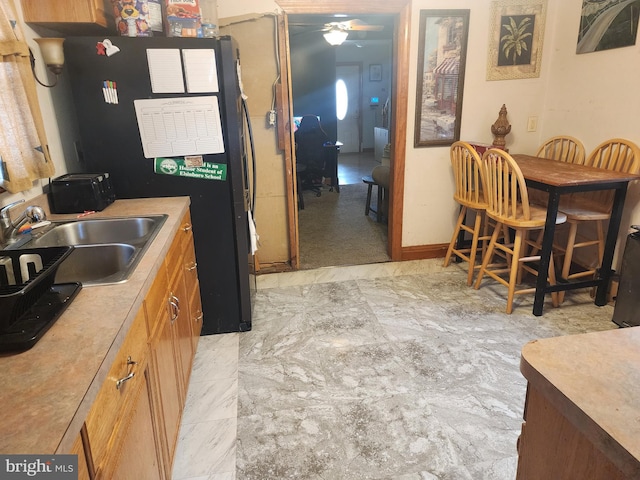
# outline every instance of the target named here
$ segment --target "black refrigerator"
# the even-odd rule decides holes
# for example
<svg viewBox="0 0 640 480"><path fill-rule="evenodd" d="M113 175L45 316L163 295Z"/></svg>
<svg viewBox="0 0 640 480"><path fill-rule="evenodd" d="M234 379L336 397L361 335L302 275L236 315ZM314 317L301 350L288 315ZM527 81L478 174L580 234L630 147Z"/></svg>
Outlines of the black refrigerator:
<svg viewBox="0 0 640 480"><path fill-rule="evenodd" d="M238 47L232 38L206 39L190 38L68 37L65 41L65 75L69 76L80 134L78 156L84 172L109 172L117 198L189 196L191 200L191 215L203 310L203 335L246 331L251 329L254 288L252 241L254 189L250 182L255 182L251 128L240 76Z"/></svg>

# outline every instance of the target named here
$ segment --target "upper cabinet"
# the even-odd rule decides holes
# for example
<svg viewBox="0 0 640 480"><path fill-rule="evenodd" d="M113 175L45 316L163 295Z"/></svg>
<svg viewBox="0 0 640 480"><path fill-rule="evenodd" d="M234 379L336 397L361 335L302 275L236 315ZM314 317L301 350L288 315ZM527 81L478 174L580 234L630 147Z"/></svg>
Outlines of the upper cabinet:
<svg viewBox="0 0 640 480"><path fill-rule="evenodd" d="M114 23L111 4L109 0L21 0L24 22L33 27L45 27L69 35L102 34L113 30Z"/></svg>

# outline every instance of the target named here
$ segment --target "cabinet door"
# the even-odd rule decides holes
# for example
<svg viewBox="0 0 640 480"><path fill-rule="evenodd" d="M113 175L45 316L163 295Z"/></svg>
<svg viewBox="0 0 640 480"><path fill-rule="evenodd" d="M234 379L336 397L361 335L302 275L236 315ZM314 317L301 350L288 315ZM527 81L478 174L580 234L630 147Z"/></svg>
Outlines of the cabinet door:
<svg viewBox="0 0 640 480"><path fill-rule="evenodd" d="M182 268L177 268L171 285L171 312L174 329L177 360L179 366L182 400L185 401L193 358L193 351L191 325L191 320L189 314L189 299L186 294Z"/></svg>
<svg viewBox="0 0 640 480"><path fill-rule="evenodd" d="M148 355L147 332L144 311L141 309L128 332L109 371L107 378L101 388L91 409L88 414L85 422L88 439L91 450L93 464L97 472L101 471L109 461L113 454L113 448L118 445L118 435L120 435L120 427L126 415L131 402L131 397L140 385L141 368L146 364Z"/></svg>
<svg viewBox="0 0 640 480"><path fill-rule="evenodd" d="M158 314L160 325L152 342L152 387L156 401L156 417L161 433L161 448L163 456L165 472L170 479L174 453L178 437L182 405L180 398L180 394L178 378L178 368L174 351L173 332L168 311L165 306Z"/></svg>
<svg viewBox="0 0 640 480"><path fill-rule="evenodd" d="M107 27L108 23L112 18L112 12L105 0L21 0L21 4L23 12L24 22L52 26L50 27L60 31L69 31L73 33L74 25L77 29L78 24L91 25L98 27Z"/></svg>
<svg viewBox="0 0 640 480"><path fill-rule="evenodd" d="M202 310L196 259L192 235L191 234L185 243L184 248L184 272L186 293L189 298L189 314L191 321L191 328L193 349L195 353L202 326L203 313Z"/></svg>
<svg viewBox="0 0 640 480"><path fill-rule="evenodd" d="M73 445L70 453L78 456L78 480L90 480L89 467L87 461L87 457L85 453L84 447L81 435L78 435Z"/></svg>
<svg viewBox="0 0 640 480"><path fill-rule="evenodd" d="M152 410L152 399L149 372L149 368L144 369L144 382L137 391L132 403L131 409L126 419L126 431L120 442L119 456L113 464L113 469L106 478L128 480L160 480L164 478L161 467L159 447L153 440L156 436L156 427Z"/></svg>
<svg viewBox="0 0 640 480"><path fill-rule="evenodd" d="M543 479L564 480L601 480L622 480L630 478L619 470L615 464L539 391L529 385L527 391L525 417L518 445L518 453L517 480Z"/></svg>
<svg viewBox="0 0 640 480"><path fill-rule="evenodd" d="M191 298L189 303L189 307L191 323L192 343L194 352L196 352L199 339L202 327L203 315L199 288L199 284L196 284L195 289L191 293Z"/></svg>

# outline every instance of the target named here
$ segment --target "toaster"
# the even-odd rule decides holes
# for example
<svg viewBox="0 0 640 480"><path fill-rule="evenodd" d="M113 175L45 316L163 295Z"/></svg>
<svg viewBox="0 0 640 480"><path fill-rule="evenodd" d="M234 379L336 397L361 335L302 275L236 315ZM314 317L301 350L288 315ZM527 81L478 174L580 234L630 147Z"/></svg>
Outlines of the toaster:
<svg viewBox="0 0 640 480"><path fill-rule="evenodd" d="M87 211L102 211L115 200L112 184L108 173L69 173L56 178L50 182L50 187L48 195L49 205L51 212L59 214L72 213L83 213Z"/></svg>

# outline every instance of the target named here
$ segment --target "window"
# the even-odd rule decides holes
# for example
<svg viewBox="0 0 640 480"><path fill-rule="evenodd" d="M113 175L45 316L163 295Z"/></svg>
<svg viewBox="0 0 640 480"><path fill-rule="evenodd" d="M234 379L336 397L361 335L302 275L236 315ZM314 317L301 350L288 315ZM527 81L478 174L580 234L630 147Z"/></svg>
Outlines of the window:
<svg viewBox="0 0 640 480"><path fill-rule="evenodd" d="M337 116L338 120L342 120L346 117L348 110L348 93L347 89L346 84L343 79L338 79L336 83L336 108Z"/></svg>
<svg viewBox="0 0 640 480"><path fill-rule="evenodd" d="M14 193L31 189L35 180L53 175L54 167L48 152L45 132L30 64L30 52L18 24L14 0L0 1L0 172L0 187Z"/></svg>

